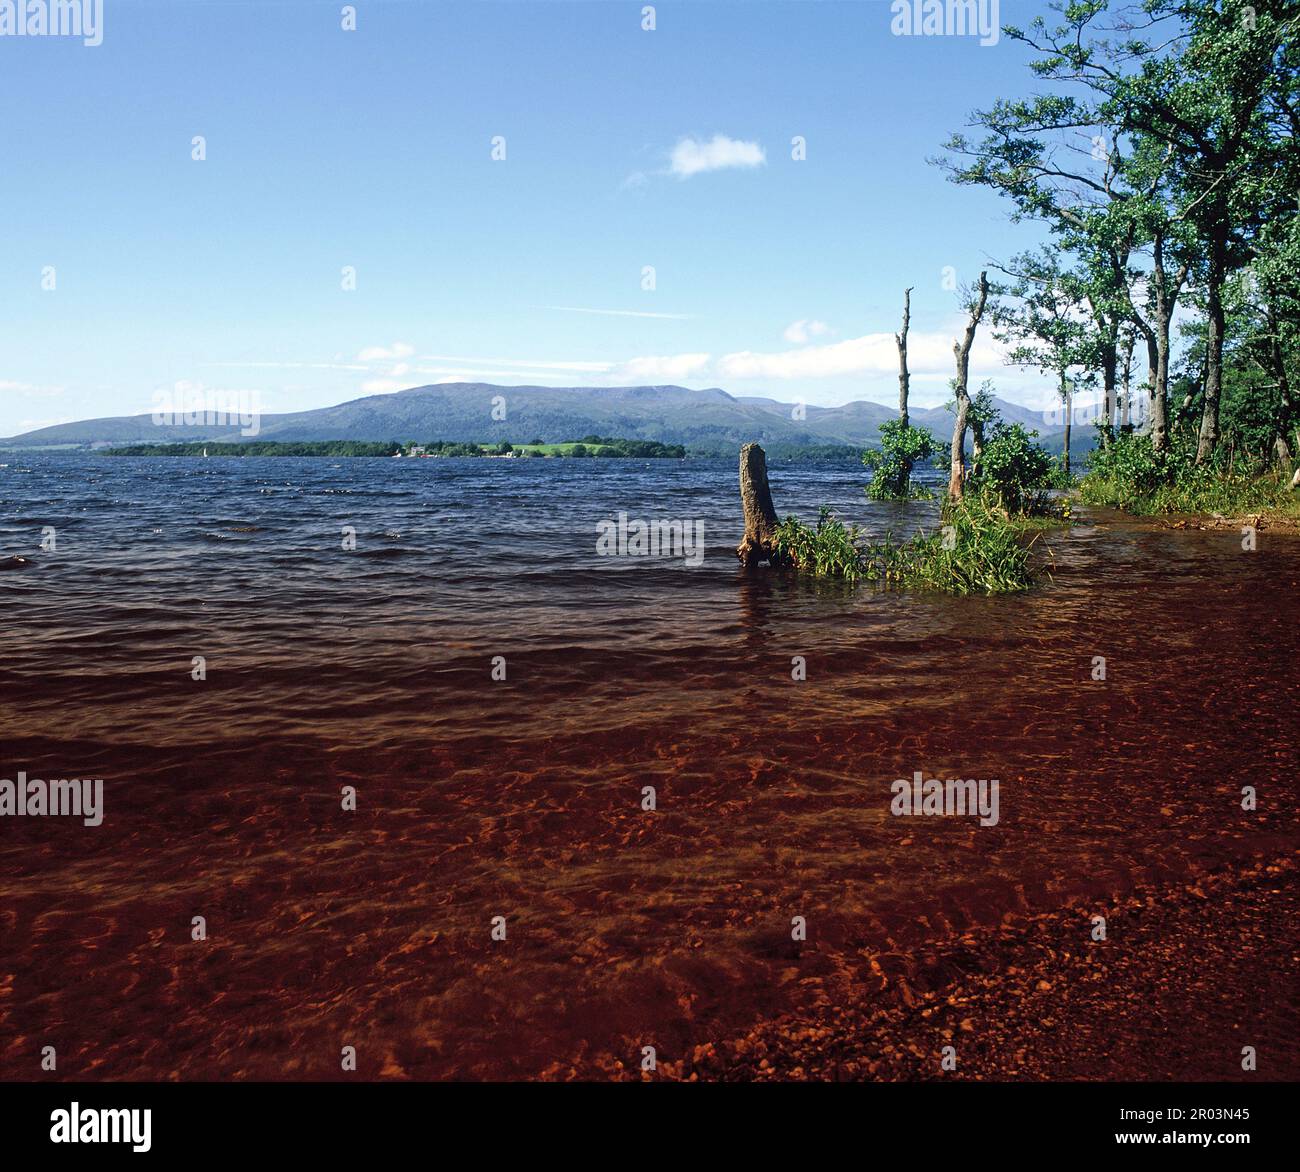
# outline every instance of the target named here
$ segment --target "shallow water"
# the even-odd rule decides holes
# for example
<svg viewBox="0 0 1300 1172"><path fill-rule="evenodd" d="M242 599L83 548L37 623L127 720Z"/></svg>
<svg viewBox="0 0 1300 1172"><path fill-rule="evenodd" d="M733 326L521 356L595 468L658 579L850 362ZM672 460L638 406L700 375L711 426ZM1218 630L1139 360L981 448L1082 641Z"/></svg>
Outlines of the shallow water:
<svg viewBox="0 0 1300 1172"><path fill-rule="evenodd" d="M1298 539L1269 529L1247 554L1237 530L1177 530L1104 513L1041 539L1053 558L1052 582L1025 596L960 599L847 590L740 572L732 554L741 526L733 461L130 459L12 455L0 473L0 555L28 555L35 565L0 575L1 776L104 778L105 824L28 817L0 819L0 1077L30 1077L43 1045L57 1045L64 1077L336 1077L340 1045L357 1045L363 1076L512 1077L558 1072L607 1073L653 1043L665 1057L783 1011L872 993L872 972L902 970L924 988L927 949L966 928L1199 873L1295 843ZM871 505L855 468L774 467L776 508L812 520L824 502L875 534L933 524L934 505ZM625 510L631 518L703 519L709 547L703 563L596 555L597 522ZM890 784L919 770L927 777L999 778L1001 820L891 817ZM791 917L807 918L808 945L791 945ZM1258 787L1259 811L1241 811L1241 786ZM42 526L56 527L57 552L39 550ZM340 809L341 786L356 786L358 810ZM209 940L191 941L191 917L202 915ZM207 681L191 680L192 657L207 658ZM356 527L357 551L341 549L343 525ZM807 681L791 679L792 657L806 657ZM655 786L658 811L641 810L644 786ZM505 916L507 940L491 939L492 917Z"/></svg>

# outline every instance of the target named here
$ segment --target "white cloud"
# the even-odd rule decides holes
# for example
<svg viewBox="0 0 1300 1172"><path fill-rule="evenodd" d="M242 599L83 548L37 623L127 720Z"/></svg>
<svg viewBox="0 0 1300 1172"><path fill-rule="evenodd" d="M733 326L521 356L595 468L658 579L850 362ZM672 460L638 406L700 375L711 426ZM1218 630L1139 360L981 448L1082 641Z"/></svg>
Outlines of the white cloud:
<svg viewBox="0 0 1300 1172"><path fill-rule="evenodd" d="M719 377L732 379L749 378L788 379L832 377L852 374L897 372L898 356L893 333L877 333L820 346L809 346L782 352L741 351L725 355L718 360L716 369ZM910 370L919 373L953 371L953 335L942 333L914 333L909 336L908 357ZM1003 355L994 343L982 338L977 340L971 359L974 369L1003 366Z"/></svg>
<svg viewBox="0 0 1300 1172"><path fill-rule="evenodd" d="M409 357L415 353L415 347L403 342L395 342L390 347L376 346L364 348L357 354L357 360L363 362L389 360L396 360Z"/></svg>
<svg viewBox="0 0 1300 1172"><path fill-rule="evenodd" d="M832 332L827 324L819 320L811 319L802 319L789 325L783 333L784 338L790 342L801 345L807 343L811 337L823 336Z"/></svg>
<svg viewBox="0 0 1300 1172"><path fill-rule="evenodd" d="M680 140L672 152L670 169L672 173L683 179L699 173L729 168L752 168L765 164L765 151L759 143L736 140L716 133L713 138L706 142L687 137Z"/></svg>
<svg viewBox="0 0 1300 1172"><path fill-rule="evenodd" d="M369 380L362 383L361 390L367 394L384 394L391 393L405 389L410 386L411 383L382 378Z"/></svg>
<svg viewBox="0 0 1300 1172"><path fill-rule="evenodd" d="M669 356L648 356L634 358L618 365L610 374L616 382L634 382L683 379L703 374L709 368L709 353L688 353Z"/></svg>

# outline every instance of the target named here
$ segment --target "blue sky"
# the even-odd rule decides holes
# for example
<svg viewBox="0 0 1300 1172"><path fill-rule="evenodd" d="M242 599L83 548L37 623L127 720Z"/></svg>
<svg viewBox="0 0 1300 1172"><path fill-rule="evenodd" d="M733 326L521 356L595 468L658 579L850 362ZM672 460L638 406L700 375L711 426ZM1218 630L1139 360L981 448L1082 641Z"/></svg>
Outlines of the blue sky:
<svg viewBox="0 0 1300 1172"><path fill-rule="evenodd" d="M914 401L944 402L958 318L945 267L961 281L1036 241L1033 227L1010 225L993 195L953 186L927 160L975 108L1034 88L1023 48L1004 39L985 47L976 36L893 36L888 0L656 4L656 30L642 30L642 3L359 0L355 31L342 30L338 3L105 0L101 46L70 38L0 36L0 436L64 420L149 411L157 390L181 386L258 392L265 411L295 410L440 380L560 384L671 383L819 404L896 399L895 331L905 285L913 292ZM1046 402L1039 377L1004 369L991 342L976 349L974 376L994 378L1003 396L1036 406ZM1026 24L1044 5L1001 0L1000 23ZM793 137L806 138L806 160L791 159ZM356 269L356 290L341 288L344 266ZM206 160L192 159L194 136L206 139ZM505 137L505 160L492 159L493 137Z"/></svg>

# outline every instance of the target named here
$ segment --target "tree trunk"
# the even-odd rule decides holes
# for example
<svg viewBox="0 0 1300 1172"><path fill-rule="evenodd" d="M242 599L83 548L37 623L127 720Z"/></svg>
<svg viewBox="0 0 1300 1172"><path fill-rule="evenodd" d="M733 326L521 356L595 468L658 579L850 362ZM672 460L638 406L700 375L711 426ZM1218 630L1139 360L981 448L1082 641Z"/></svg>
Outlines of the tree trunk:
<svg viewBox="0 0 1300 1172"><path fill-rule="evenodd" d="M1134 320L1146 338L1148 347L1151 420L1150 433L1155 451L1164 451L1168 444L1168 383L1170 344L1170 324L1180 291L1189 273L1189 262L1184 262L1172 282L1168 278L1164 260L1164 233L1156 232L1153 242L1153 266L1151 288L1154 300L1153 322L1150 326L1134 312Z"/></svg>
<svg viewBox="0 0 1300 1172"><path fill-rule="evenodd" d="M1122 432L1129 432L1131 416L1132 375L1133 355L1136 339L1135 333L1127 332L1124 339L1122 374L1123 397L1120 415L1120 427Z"/></svg>
<svg viewBox="0 0 1300 1172"><path fill-rule="evenodd" d="M1065 423L1063 452L1064 458L1063 462L1066 475L1070 473L1070 461L1072 418L1072 391L1063 375L1062 382L1062 393L1065 409Z"/></svg>
<svg viewBox="0 0 1300 1172"><path fill-rule="evenodd" d="M1153 332L1147 335L1148 359L1148 380L1150 423L1150 435L1155 451L1163 451L1167 443L1167 378L1163 371L1167 371L1166 362L1167 351L1161 346L1158 335Z"/></svg>
<svg viewBox="0 0 1300 1172"><path fill-rule="evenodd" d="M1117 327L1108 325L1109 333L1102 347L1103 405L1105 428L1102 433L1104 443L1113 430L1116 413L1116 400L1117 372L1119 359L1116 338Z"/></svg>
<svg viewBox="0 0 1300 1172"><path fill-rule="evenodd" d="M910 320L910 296L911 288L907 288L904 295L904 307L901 331L895 337L899 355L899 418L904 429L909 427L908 401L910 378L907 362L907 343Z"/></svg>
<svg viewBox="0 0 1300 1172"><path fill-rule="evenodd" d="M1225 323L1225 313L1222 298L1225 265L1219 248L1212 248L1210 270L1208 276L1206 312L1206 367L1203 408L1198 440L1196 461L1199 465L1210 458L1217 443L1219 431L1219 413L1222 379L1222 365Z"/></svg>
<svg viewBox="0 0 1300 1172"><path fill-rule="evenodd" d="M968 388L969 358L979 323L985 308L989 291L986 272L981 272L974 301L970 309L970 316L962 339L954 343L954 353L956 361L956 378L953 385L956 396L956 416L950 454L951 463L948 496L953 501L961 500L963 494L964 448L968 414L971 404Z"/></svg>
<svg viewBox="0 0 1300 1172"><path fill-rule="evenodd" d="M1286 434L1285 420L1291 416L1291 384L1284 351L1281 342L1281 325L1271 306L1266 307L1266 321L1271 341L1269 349L1270 365L1276 378L1278 391L1276 453L1289 474L1291 468L1292 454ZM1300 440L1300 428L1296 435Z"/></svg>
<svg viewBox="0 0 1300 1172"><path fill-rule="evenodd" d="M737 556L748 569L765 560L771 561L774 554L776 530L778 523L769 488L764 450L755 443L742 445L739 461L739 480L745 527L744 537L737 549Z"/></svg>
<svg viewBox="0 0 1300 1172"><path fill-rule="evenodd" d="M1119 334L1120 320L1118 316L1098 309L1095 299L1089 297L1094 322L1100 342L1100 362L1103 379L1102 419L1105 425L1099 429L1099 444L1104 447L1113 433L1117 409L1117 378L1119 363Z"/></svg>
<svg viewBox="0 0 1300 1172"><path fill-rule="evenodd" d="M973 472L978 475L984 449L984 423L977 415L968 416L972 440L972 464Z"/></svg>
<svg viewBox="0 0 1300 1172"><path fill-rule="evenodd" d="M970 403L969 397L959 394L957 398L955 423L951 446L951 463L948 495L952 501L961 501L963 494L964 448L968 411Z"/></svg>

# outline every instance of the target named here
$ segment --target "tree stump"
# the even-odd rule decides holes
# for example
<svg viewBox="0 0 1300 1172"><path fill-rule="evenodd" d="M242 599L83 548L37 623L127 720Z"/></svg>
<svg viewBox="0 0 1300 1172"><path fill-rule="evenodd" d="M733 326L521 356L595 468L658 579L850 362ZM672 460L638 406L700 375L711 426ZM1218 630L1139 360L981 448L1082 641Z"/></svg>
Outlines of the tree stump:
<svg viewBox="0 0 1300 1172"><path fill-rule="evenodd" d="M773 504L767 476L765 453L758 444L750 443L742 446L739 459L739 480L745 527L744 536L737 550L737 556L745 567L751 568L763 561L772 561L775 555L775 542L778 520Z"/></svg>

